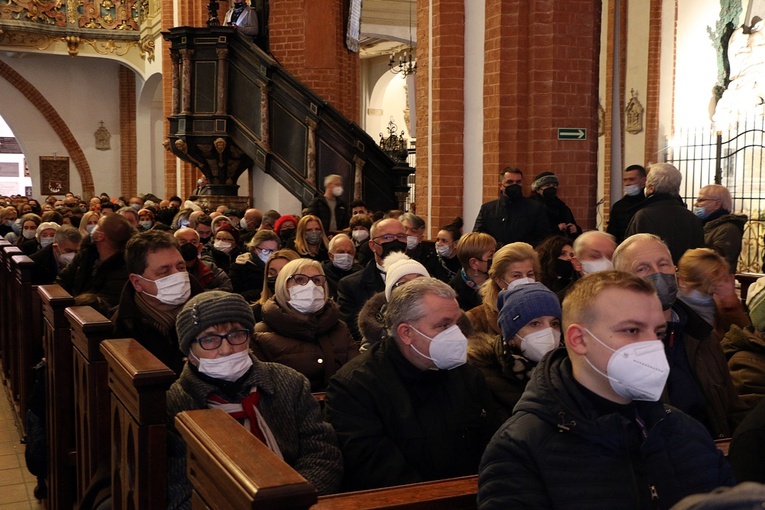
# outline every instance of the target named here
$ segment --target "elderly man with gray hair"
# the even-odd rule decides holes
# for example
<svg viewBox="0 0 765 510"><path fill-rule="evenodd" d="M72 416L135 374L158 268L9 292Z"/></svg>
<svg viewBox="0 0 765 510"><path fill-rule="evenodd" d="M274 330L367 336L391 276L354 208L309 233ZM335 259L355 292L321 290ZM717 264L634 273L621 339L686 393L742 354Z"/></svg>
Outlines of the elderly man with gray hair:
<svg viewBox="0 0 765 510"><path fill-rule="evenodd" d="M645 193L647 198L640 205L640 210L635 213L625 233L625 238L638 233L650 233L658 236L666 242L672 256L673 263L677 264L680 258L687 250L704 246L704 235L701 222L686 206L680 197L679 191L682 180L682 175L678 169L671 164L659 163L650 167L646 183Z"/></svg>
<svg viewBox="0 0 765 510"><path fill-rule="evenodd" d="M467 341L457 324L461 314L455 293L448 285L434 278L422 277L410 281L393 290L384 316L388 335L359 356L345 364L330 380L326 395L326 417L335 429L345 462L344 490L358 490L427 481L476 473L481 455L490 438L505 417L492 398L479 371L466 363Z"/></svg>
<svg viewBox="0 0 765 510"><path fill-rule="evenodd" d="M348 227L348 223L350 215L348 205L342 198L344 192L342 176L335 174L330 174L325 177L324 182L324 194L316 197L308 204L305 214L310 214L319 217L323 225L325 232L329 234L338 232Z"/></svg>

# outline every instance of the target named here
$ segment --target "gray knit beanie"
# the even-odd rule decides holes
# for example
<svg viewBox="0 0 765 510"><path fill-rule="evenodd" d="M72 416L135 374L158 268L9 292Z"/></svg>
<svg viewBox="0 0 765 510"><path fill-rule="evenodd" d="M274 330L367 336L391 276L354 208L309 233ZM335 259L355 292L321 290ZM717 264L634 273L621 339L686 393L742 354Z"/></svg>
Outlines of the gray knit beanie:
<svg viewBox="0 0 765 510"><path fill-rule="evenodd" d="M551 184L558 185L559 181L558 177L552 172L543 172L537 175L532 183L532 191L535 191L546 185Z"/></svg>
<svg viewBox="0 0 765 510"><path fill-rule="evenodd" d="M516 333L533 319L544 316L552 316L560 319L562 314L560 303L556 295L541 283L536 282L518 285L512 289L501 291L498 297L498 324L506 341L510 341Z"/></svg>
<svg viewBox="0 0 765 510"><path fill-rule="evenodd" d="M238 294L220 291L206 291L192 298L186 303L176 319L176 329L178 336L180 350L184 355L188 355L191 344L201 332L211 326L229 322L238 322L246 329L252 332L255 322L254 317L250 307L242 296Z"/></svg>

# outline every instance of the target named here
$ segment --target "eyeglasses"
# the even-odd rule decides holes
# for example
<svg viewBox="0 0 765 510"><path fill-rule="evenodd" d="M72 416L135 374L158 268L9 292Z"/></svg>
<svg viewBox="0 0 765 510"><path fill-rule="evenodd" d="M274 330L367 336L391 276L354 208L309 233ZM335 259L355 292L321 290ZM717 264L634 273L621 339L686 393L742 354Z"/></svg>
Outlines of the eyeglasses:
<svg viewBox="0 0 765 510"><path fill-rule="evenodd" d="M241 329L243 330L234 330L224 335L212 334L208 334L195 340L204 350L213 350L219 348L221 345L223 340L226 339L229 344L233 346L243 344L249 340L250 334L248 330Z"/></svg>
<svg viewBox="0 0 765 510"><path fill-rule="evenodd" d="M308 276L303 274L294 274L287 279L290 280L294 280L297 284L302 286L307 285L310 280L317 286L323 286L326 281L326 277L323 275Z"/></svg>
<svg viewBox="0 0 765 510"><path fill-rule="evenodd" d="M269 256L274 253L274 251L276 250L257 247L255 249L267 256Z"/></svg>
<svg viewBox="0 0 765 510"><path fill-rule="evenodd" d="M698 197L697 202L702 203L708 201L716 201L720 199L712 198L699 198Z"/></svg>
<svg viewBox="0 0 765 510"><path fill-rule="evenodd" d="M377 244L382 244L396 240L403 242L406 242L407 238L406 234L388 234L376 237L372 240ZM382 242L377 241L382 239Z"/></svg>

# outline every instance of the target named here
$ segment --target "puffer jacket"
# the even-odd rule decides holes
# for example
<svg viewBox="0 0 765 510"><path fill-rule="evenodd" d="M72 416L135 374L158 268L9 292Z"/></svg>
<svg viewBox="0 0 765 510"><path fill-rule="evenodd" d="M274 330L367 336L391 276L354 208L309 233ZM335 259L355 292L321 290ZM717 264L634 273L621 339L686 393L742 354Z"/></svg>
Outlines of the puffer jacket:
<svg viewBox="0 0 765 510"><path fill-rule="evenodd" d="M205 376L189 363L185 365L179 379L172 385L167 393L168 457L168 508L190 508L191 486L186 475L186 445L175 428L174 418L179 412L207 408L207 396L212 393L222 396L228 401L240 403L255 386L260 394L258 408L272 431L285 461L316 487L320 494L332 493L338 489L342 476L342 459L332 427L322 421L319 405L309 392L307 380L291 369L277 364L259 362L253 356L253 365L248 372L237 381L230 383Z"/></svg>
<svg viewBox="0 0 765 510"><path fill-rule="evenodd" d="M349 360L358 355L358 345L353 339L346 325L339 317L339 309L333 301L328 301L320 311L313 314L304 314L291 309L283 309L273 297L262 307L263 322L256 324L253 340L253 351L260 360L284 364L305 375L311 383L312 392L324 391L330 377Z"/></svg>
<svg viewBox="0 0 765 510"><path fill-rule="evenodd" d="M734 387L742 403L747 412L753 409L765 396L765 339L751 327L743 329L734 324L725 336L721 343L722 348L728 361L728 366Z"/></svg>
<svg viewBox="0 0 765 510"><path fill-rule="evenodd" d="M570 358L564 349L559 349L544 358L535 371L513 415L494 436L483 456L479 472L478 506L481 510L515 508L533 509L652 508L668 508L685 496L710 491L720 486L735 484L731 469L703 426L677 409L655 402L634 402L628 406L618 406L583 389L573 378ZM645 426L638 425L638 415Z"/></svg>
<svg viewBox="0 0 765 510"><path fill-rule="evenodd" d="M731 214L725 214L718 218L705 222L703 226L705 245L713 249L725 258L729 265L731 273L735 273L737 268L738 260L742 247L742 239L745 225L748 219L747 215Z"/></svg>

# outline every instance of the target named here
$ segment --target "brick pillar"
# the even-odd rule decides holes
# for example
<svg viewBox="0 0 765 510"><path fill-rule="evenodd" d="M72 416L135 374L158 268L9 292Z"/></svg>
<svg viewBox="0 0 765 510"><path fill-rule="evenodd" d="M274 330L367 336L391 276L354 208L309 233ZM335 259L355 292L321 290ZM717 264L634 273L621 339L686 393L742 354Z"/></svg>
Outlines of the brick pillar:
<svg viewBox="0 0 765 510"><path fill-rule="evenodd" d="M650 19L648 49L648 62L652 63L652 68L648 75L648 80L646 97L645 114L646 135L644 164L656 163L659 151L659 107L660 85L661 40L662 18L662 0L651 0L650 11Z"/></svg>
<svg viewBox="0 0 765 510"><path fill-rule="evenodd" d="M137 178L136 111L136 86L134 73L125 66L119 66L119 108L120 130L120 152L121 194L127 198L137 194Z"/></svg>
<svg viewBox="0 0 765 510"><path fill-rule="evenodd" d="M506 165L518 166L523 170L527 184L541 171L554 171L561 181L560 197L571 207L577 222L587 229L595 226L595 199L597 184L597 110L598 64L601 2L594 0L572 0L565 2L550 0L487 0L485 48L484 200L497 198L498 171ZM587 140L563 141L557 140L557 128L587 128Z"/></svg>
<svg viewBox="0 0 765 510"><path fill-rule="evenodd" d="M269 7L269 49L279 62L299 80L336 108L345 116L355 122L359 122L359 56L346 48L345 39L348 11L347 0L282 0L277 2L272 0Z"/></svg>
<svg viewBox="0 0 765 510"><path fill-rule="evenodd" d="M429 1L419 0L418 5L416 98L418 126L415 211L427 221L429 228L429 237L434 238L440 226L446 225L462 214L464 109L464 39L465 21L464 0L432 0L432 13L429 9ZM428 45L431 38L433 42L432 50ZM432 22L432 34L428 33ZM433 97L428 99L428 90ZM429 99L433 101L429 110Z"/></svg>
<svg viewBox="0 0 765 510"><path fill-rule="evenodd" d="M612 34L608 40L606 64L605 108L604 138L604 224L606 224L610 215L612 172L613 139L612 135L613 125L613 111L619 112L619 131L625 134L624 117L623 113L625 108L624 96L626 77L627 16L627 7L623 4L617 20L615 4L610 1L608 9L608 34ZM619 31L619 75L615 77L615 72L613 64L616 57L613 36L618 25ZM621 136L618 154L624 154L624 135ZM613 91L614 79L618 80L618 95L614 98ZM618 200L620 197L613 197L613 201Z"/></svg>

